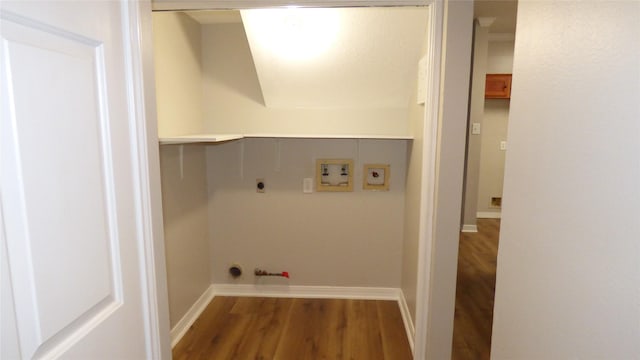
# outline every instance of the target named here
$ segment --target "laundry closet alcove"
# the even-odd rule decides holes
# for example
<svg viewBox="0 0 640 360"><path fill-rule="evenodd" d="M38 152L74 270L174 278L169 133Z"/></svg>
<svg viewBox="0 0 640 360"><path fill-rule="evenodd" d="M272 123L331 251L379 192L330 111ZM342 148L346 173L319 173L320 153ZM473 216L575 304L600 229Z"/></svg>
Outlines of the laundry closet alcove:
<svg viewBox="0 0 640 360"><path fill-rule="evenodd" d="M154 51L166 255L172 341L174 345L214 295L283 296L388 299L398 300L411 342L415 318L421 193L423 189L423 136L425 125L426 58L430 15L427 7L389 7L381 8L280 9L199 11L156 11L153 15ZM352 159L353 192L316 192L316 159ZM363 187L365 163L388 165L389 189L385 191L368 190ZM254 276L254 268L288 272L291 278ZM310 54L286 54L286 40ZM235 279L227 269L237 263L244 273ZM314 179L312 192L302 192L305 179ZM264 193L256 190L257 180L264 181ZM305 24L316 30L307 34ZM274 29L276 23L286 27L282 30Z"/></svg>

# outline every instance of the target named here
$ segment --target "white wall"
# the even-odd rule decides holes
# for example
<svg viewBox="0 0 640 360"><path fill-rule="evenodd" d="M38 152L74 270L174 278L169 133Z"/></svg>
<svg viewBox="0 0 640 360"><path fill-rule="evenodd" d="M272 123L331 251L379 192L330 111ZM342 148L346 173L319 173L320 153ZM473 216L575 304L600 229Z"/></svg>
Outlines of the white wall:
<svg viewBox="0 0 640 360"><path fill-rule="evenodd" d="M324 109L294 108L269 108L265 107L253 61L242 23L204 25L202 29L204 100L205 131L212 133L258 133L301 134L369 134L408 135L407 108L346 108Z"/></svg>
<svg viewBox="0 0 640 360"><path fill-rule="evenodd" d="M153 12L153 18L154 58L155 70L158 130L159 137L201 133L204 129L203 124L202 77L200 25L191 18L183 13L168 12Z"/></svg>
<svg viewBox="0 0 640 360"><path fill-rule="evenodd" d="M210 285L208 255L209 250L207 214L208 209L206 201L207 192L205 151L203 147L196 145L184 146L181 160L180 147L163 145L160 149L160 157L164 227L170 323L172 328ZM153 14L154 55L159 136L200 133L202 129L202 82L200 40L200 25L188 16L181 13L163 12Z"/></svg>
<svg viewBox="0 0 640 360"><path fill-rule="evenodd" d="M511 74L513 67L514 40L490 40L488 44L487 55L486 72L492 74Z"/></svg>
<svg viewBox="0 0 640 360"><path fill-rule="evenodd" d="M425 120L425 104L417 104L417 80L409 105L409 116L408 121L410 129L410 134L415 138L408 144L407 155L407 171L405 195L404 223L401 288L414 323L416 322L417 283L421 212L421 194L425 182L423 178L423 159ZM428 34L425 32L425 38L423 42L421 52L422 56L426 56Z"/></svg>
<svg viewBox="0 0 640 360"><path fill-rule="evenodd" d="M640 3L635 1L605 2L555 2L521 1L519 5L509 132L510 147L507 153L502 224L498 262L492 345L492 359L631 359L640 357L640 221L640 41Z"/></svg>
<svg viewBox="0 0 640 360"><path fill-rule="evenodd" d="M507 141L507 134L510 99L485 99L482 126L480 152L480 160L478 178L478 184L477 211L483 213L500 213L501 209L491 206L491 197L502 197L505 157L506 151L500 149L500 141ZM487 68L487 73L512 73L514 41L490 41L488 45Z"/></svg>
<svg viewBox="0 0 640 360"><path fill-rule="evenodd" d="M507 99L488 99L485 101L483 122L479 172L478 177L478 187L477 210L480 216L487 216L487 213L501 213L501 208L491 206L491 197L502 197L503 193L503 187L504 167L506 151L500 149L500 141L507 141L507 133L509 113L509 105L510 101Z"/></svg>
<svg viewBox="0 0 640 360"><path fill-rule="evenodd" d="M245 139L240 141L207 147L212 277L213 283L351 286L399 287L403 230L406 141L398 140ZM302 178L315 178L315 158L353 158L356 172L354 192L342 193L302 193ZM385 163L391 165L391 190L378 192L362 191L362 166L366 163ZM257 266L272 271L290 271L291 280L273 277L256 279L252 272ZM228 274L228 266L235 262L242 264L246 275L234 281ZM266 193L256 193L256 178L266 179Z"/></svg>
<svg viewBox="0 0 640 360"><path fill-rule="evenodd" d="M160 151L163 211L170 320L171 328L175 325L210 285L209 238L207 192L205 147L200 145L162 145Z"/></svg>

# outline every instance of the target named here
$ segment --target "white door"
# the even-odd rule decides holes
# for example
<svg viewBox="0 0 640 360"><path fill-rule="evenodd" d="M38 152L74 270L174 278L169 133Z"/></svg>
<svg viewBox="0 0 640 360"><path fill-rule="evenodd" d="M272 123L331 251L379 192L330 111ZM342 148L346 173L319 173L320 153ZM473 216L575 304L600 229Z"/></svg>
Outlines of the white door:
<svg viewBox="0 0 640 360"><path fill-rule="evenodd" d="M136 168L136 140L132 134L135 123L128 90L132 80L127 76L128 44L124 40L128 30L127 3L111 1L44 1L2 2L0 59L1 63L0 175L2 286L2 358L143 359L157 356L153 322L150 318L147 269L137 193L140 182Z"/></svg>

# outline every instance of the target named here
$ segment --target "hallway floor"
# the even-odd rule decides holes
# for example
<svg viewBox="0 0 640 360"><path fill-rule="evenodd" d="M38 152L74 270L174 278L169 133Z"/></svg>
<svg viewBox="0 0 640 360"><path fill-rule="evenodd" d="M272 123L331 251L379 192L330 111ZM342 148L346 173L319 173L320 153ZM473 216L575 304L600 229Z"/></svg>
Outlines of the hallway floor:
<svg viewBox="0 0 640 360"><path fill-rule="evenodd" d="M496 262L500 225L500 219L478 219L478 233L461 233L459 253L456 297L452 360L485 360L490 358L491 336L495 287L496 271Z"/></svg>

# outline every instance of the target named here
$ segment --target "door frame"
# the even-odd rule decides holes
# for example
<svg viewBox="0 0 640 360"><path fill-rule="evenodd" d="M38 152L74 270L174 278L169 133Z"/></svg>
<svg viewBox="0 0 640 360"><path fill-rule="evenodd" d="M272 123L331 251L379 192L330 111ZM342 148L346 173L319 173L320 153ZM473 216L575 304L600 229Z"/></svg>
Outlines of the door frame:
<svg viewBox="0 0 640 360"><path fill-rule="evenodd" d="M164 231L162 213L162 203L156 109L155 82L153 70L153 59L151 19L151 0L128 1L122 7L122 17L126 22L125 31L125 55L125 71L129 86L127 90L129 99L128 110L130 118L135 119L130 130L130 143L135 156L132 160L134 166L133 171L136 175L135 193L138 218L137 223L138 235L142 240L140 245L141 271L143 279L143 307L147 310L144 315L147 353L153 359L171 359L168 295L164 246Z"/></svg>
<svg viewBox="0 0 640 360"><path fill-rule="evenodd" d="M420 212L418 265L414 345L414 359L422 359L426 357L427 336L438 329L429 329L431 289L432 258L434 250L437 178L438 131L440 115L441 61L444 15L444 0L235 0L155 0L151 6L149 0L140 0L133 16L138 23L137 32L131 36L134 50L133 77L143 77L134 82L139 88L135 89L137 112L146 120L144 125L137 133L137 143L140 154L147 154L149 167L141 170L141 175L151 187L140 194L145 214L151 217L144 228L149 236L155 236L155 243L148 242L145 256L155 256L155 266L146 270L150 296L154 293L161 297L155 302L149 301L149 311L160 311L160 315L151 314L151 323L163 333L154 335L159 342L154 343L155 349L164 355L164 348L168 346L168 310L162 222L157 126L155 102L155 81L152 44L151 11L216 10L281 7L362 7L385 6L427 6L429 10L429 25L427 53L428 69L426 76L427 96L425 101L422 164L422 179ZM152 260L145 263L151 266ZM142 166L147 161L140 161Z"/></svg>

